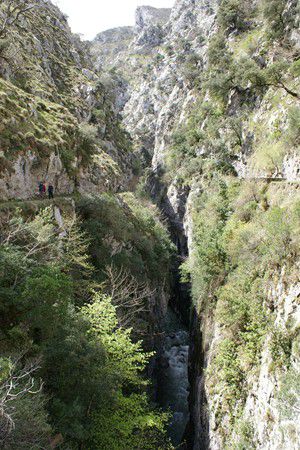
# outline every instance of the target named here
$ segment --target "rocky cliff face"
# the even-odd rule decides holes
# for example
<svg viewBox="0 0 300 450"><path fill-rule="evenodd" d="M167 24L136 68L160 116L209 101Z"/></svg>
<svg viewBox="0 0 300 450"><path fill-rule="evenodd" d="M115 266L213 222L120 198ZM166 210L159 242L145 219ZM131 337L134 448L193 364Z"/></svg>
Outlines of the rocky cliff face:
<svg viewBox="0 0 300 450"><path fill-rule="evenodd" d="M120 27L118 28L112 29L98 34L93 43L92 52L94 56L94 64L98 67L112 68L116 65L119 59L128 51L128 47L134 37L134 27Z"/></svg>
<svg viewBox="0 0 300 450"><path fill-rule="evenodd" d="M237 314L239 290L234 291L231 303L222 304L223 298L217 294L215 288L209 294L209 299L204 299L198 294L199 302L194 313L192 324L192 337L193 343L190 374L191 390L190 402L191 422L187 433L194 433L189 445L198 450L204 448L215 449L248 448L275 450L290 448L296 450L299 445L299 395L298 383L299 375L299 255L296 251L294 258L288 262L284 259L274 267L269 266L270 273L264 274L264 281L259 283L264 293L258 293L262 307L261 317L268 323L262 327L260 341L255 339L250 345L255 345L258 353L254 364L248 361L250 348L247 339L251 339L251 324L246 334L246 340L239 343L238 355L225 350L230 334L230 328L226 324L228 314L233 316L233 321L239 320ZM201 185L194 185L188 198L186 213L184 219L185 232L188 237L188 245L190 252L190 265L197 265L198 241L195 206L203 193ZM299 201L299 183L284 185L272 181L266 189L271 208L287 208L286 213ZM193 286L197 290L199 272L192 270ZM241 365L246 364L246 372L239 373L239 366L234 363L236 357ZM218 288L224 283L226 291L230 283L214 279ZM245 246L241 246L240 255L246 253ZM245 238L253 244L250 232ZM265 236L265 231L259 226L261 235ZM233 406L229 404L233 394ZM242 377L237 383L235 377ZM250 263L246 270L251 270ZM252 280L253 287L257 280ZM239 277L243 276L240 270ZM238 327L237 322L234 333ZM233 370L230 374L232 364Z"/></svg>
<svg viewBox="0 0 300 450"><path fill-rule="evenodd" d="M300 163L299 11L295 0L262 2L199 0L177 0L172 10L141 7L136 12L136 27L119 28L100 33L92 44L84 44L71 34L64 16L51 3L39 0L35 7L18 15L18 20L8 20L9 27L0 38L0 172L0 199L29 198L35 195L38 181L53 182L57 193L118 191L128 187L136 160L130 147L140 156L145 174L145 186L167 218L180 258L182 279L191 284L190 421L185 434L189 449L297 449L299 445L299 293L299 201ZM112 253L133 250L125 232L124 240L108 235L108 247ZM152 301L153 317L166 312L166 297ZM188 295L177 295L175 303L181 314L187 315ZM110 205L113 225L119 205L104 197L105 219ZM3 1L0 7L2 21L8 13L9 1ZM88 214L93 217L95 206L92 201ZM97 214L104 214L101 198Z"/></svg>
<svg viewBox="0 0 300 450"><path fill-rule="evenodd" d="M252 320L256 331L237 328L234 333L221 313L225 296L219 289L230 289L236 268L232 261L240 254L259 254L256 265L264 264L263 236L268 233L269 226L279 232L280 226L277 220L270 225L276 214L292 217L299 199L300 168L298 136L292 123L298 123L299 105L298 37L299 26L296 2L274 1L268 6L256 1L249 9L243 0L238 5L225 1L177 0L162 34L153 18L150 22L140 18L141 12L137 12L137 24L129 48L114 59L120 79L125 79L127 101L121 107L123 123L132 136L135 148L152 168L147 185L169 219L180 249L184 249L187 238L190 257L183 269L191 272L195 310L192 326L191 387L190 405L191 421L187 434L189 445L195 449L253 448L262 449L296 448L299 444L298 414L299 394L295 381L299 375L299 279L298 275L299 251L286 244L281 261L275 264L269 261L260 274L253 273L251 284L260 284L260 304L268 325L259 323L254 312L249 314L247 327ZM251 252L237 243L237 236L229 238L236 215L242 224L249 227L241 241L250 239L250 227L256 228L258 242L252 241ZM228 212L214 227L211 236L204 232L219 213L214 205L204 207L215 194ZM233 293L225 310L231 311L239 295ZM210 239L219 243L207 256L206 252ZM293 221L289 233L292 243L297 227ZM209 265L219 251L218 269ZM233 202L231 189L237 189L241 196ZM227 241L239 248L233 256L231 247L226 249ZM245 270L244 261L237 264L241 277ZM257 211L255 217L249 212L241 212L246 206ZM257 353L249 350L251 344L257 349ZM289 416L285 411L287 405L291 405ZM274 11L280 11L282 23ZM245 285L242 296L248 295ZM270 241L270 248L275 241L274 236ZM215 191L220 182L220 193ZM201 283L202 292L196 291ZM203 268L200 261L207 261ZM206 276L210 284L206 287ZM231 400L232 389L236 389ZM284 241L283 235L277 239Z"/></svg>
<svg viewBox="0 0 300 450"><path fill-rule="evenodd" d="M60 194L68 194L77 189L84 191L99 191L109 188L113 190L126 183L130 177L131 172L128 163L130 159L130 143L115 115L114 101L107 92L91 63L87 46L71 33L65 17L52 3L40 0L23 12L19 7L10 13L9 2L2 2L0 11L2 22L7 19L7 26L1 38L0 72L2 77L1 84L1 123L0 157L1 174L0 194L2 199L17 198L28 198L36 195L38 181L44 180L55 184L55 191Z"/></svg>
<svg viewBox="0 0 300 450"><path fill-rule="evenodd" d="M161 26L169 16L169 10L157 10L153 8L143 7L137 10L136 19L135 36L132 40L128 50L125 54L118 55L114 62L115 66L128 81L128 100L122 112L126 129L133 135L135 147L147 156L153 157L153 167L157 168L163 162L164 149L168 146L170 134L176 125L183 120L190 104L194 102L193 88L187 77L187 67L190 63L196 71L205 63L205 56L208 38L213 32L213 27L217 2L213 2L208 5L204 2L198 4L188 1L184 2L178 1L172 10L169 22L162 28ZM97 52L97 41L93 44L95 53ZM129 70L124 67L128 63Z"/></svg>
<svg viewBox="0 0 300 450"><path fill-rule="evenodd" d="M136 36L133 45L135 47L143 47L144 45L149 48L158 46L162 43L165 35L163 28L166 24L170 16L171 10L166 8L162 9L159 9L147 6L137 7L136 14L136 26L135 32Z"/></svg>

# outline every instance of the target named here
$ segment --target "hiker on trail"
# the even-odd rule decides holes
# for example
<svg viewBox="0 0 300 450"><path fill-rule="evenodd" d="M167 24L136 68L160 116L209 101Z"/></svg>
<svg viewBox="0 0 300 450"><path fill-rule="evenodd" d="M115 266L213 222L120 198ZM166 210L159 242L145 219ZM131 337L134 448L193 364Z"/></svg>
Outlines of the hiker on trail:
<svg viewBox="0 0 300 450"><path fill-rule="evenodd" d="M48 195L49 199L53 199L54 197L54 188L52 184L49 184L48 189Z"/></svg>
<svg viewBox="0 0 300 450"><path fill-rule="evenodd" d="M43 182L39 182L39 188L38 186L39 192L39 196L42 197L45 192L45 186Z"/></svg>

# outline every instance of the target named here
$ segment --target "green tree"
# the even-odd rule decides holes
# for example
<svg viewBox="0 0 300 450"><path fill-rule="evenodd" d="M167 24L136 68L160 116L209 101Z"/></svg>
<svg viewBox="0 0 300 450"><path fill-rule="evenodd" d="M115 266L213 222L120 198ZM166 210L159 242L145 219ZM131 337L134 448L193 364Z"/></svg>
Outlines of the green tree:
<svg viewBox="0 0 300 450"><path fill-rule="evenodd" d="M137 394L132 394L126 397L120 394L117 397L115 404L108 404L100 411L96 413L93 418L93 430L92 448L104 450L165 450L173 448L166 437L165 428L169 415L156 412L151 408L145 395Z"/></svg>
<svg viewBox="0 0 300 450"><path fill-rule="evenodd" d="M31 329L36 333L35 337L44 340L48 338L54 331L58 324L62 323L73 303L73 286L72 281L69 276L61 272L60 269L50 266L37 268L32 271L31 275L27 277L23 287L22 298L22 302L25 310L23 318L29 324Z"/></svg>
<svg viewBox="0 0 300 450"><path fill-rule="evenodd" d="M110 298L99 293L95 293L93 303L82 308L81 312L90 325L89 333L92 339L102 344L106 352L108 358L107 362L111 372L120 375L122 383L131 383L137 387L144 384L141 374L145 368L147 363L152 355L151 353L146 354L143 350L140 341L133 343L130 337L132 330L128 329L119 328L116 308L111 302Z"/></svg>
<svg viewBox="0 0 300 450"><path fill-rule="evenodd" d="M268 34L270 38L274 39L283 38L286 26L287 25L284 16L284 11L286 7L287 3L285 0L265 0L264 5L264 16L267 22L268 30Z"/></svg>
<svg viewBox="0 0 300 450"><path fill-rule="evenodd" d="M79 317L65 317L65 324L60 326L53 337L47 341L43 352L44 358L42 373L45 382L45 386L50 398L48 406L52 424L55 431L62 434L66 445L76 448L87 445L91 432L91 414L98 408L103 408L104 404L112 402L114 397L114 387L117 381L118 374L109 373L106 368L107 358L103 347L100 342L91 341L88 336L88 325Z"/></svg>
<svg viewBox="0 0 300 450"><path fill-rule="evenodd" d="M218 13L218 23L225 32L229 33L235 30L242 31L247 30L247 24L246 20L247 16L246 11L248 10L249 15L249 4L245 4L243 0L223 0L220 5Z"/></svg>
<svg viewBox="0 0 300 450"><path fill-rule="evenodd" d="M96 293L95 294L93 303L81 309L83 316L90 324L89 334L94 342L101 342L107 356L106 366L109 373L119 378L114 388L115 392L114 401L107 404L102 408L98 408L93 417L92 440L93 448L118 450L171 448L164 432L168 416L152 409L142 388L145 384L142 374L151 355L143 352L141 342L133 343L130 337L131 330L119 328L115 305L113 306L109 297Z"/></svg>

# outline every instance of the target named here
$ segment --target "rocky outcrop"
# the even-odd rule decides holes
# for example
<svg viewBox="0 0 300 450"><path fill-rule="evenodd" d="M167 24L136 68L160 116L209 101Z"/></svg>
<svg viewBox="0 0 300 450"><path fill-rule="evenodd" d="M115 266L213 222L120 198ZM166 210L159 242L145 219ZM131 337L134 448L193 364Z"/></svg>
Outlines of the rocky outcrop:
<svg viewBox="0 0 300 450"><path fill-rule="evenodd" d="M165 25L168 21L170 17L171 12L171 8L156 8L149 6L141 6L136 9L135 21L136 23L136 32L137 34L146 27L156 25Z"/></svg>
<svg viewBox="0 0 300 450"><path fill-rule="evenodd" d="M71 33L65 17L53 3L40 0L38 5L19 14L16 20L11 19L1 48L0 69L1 78L0 83L0 198L5 199L35 197L39 180L54 183L56 194L66 195L78 190L82 192L100 192L110 189L114 191L126 185L132 175L130 145L130 139L121 126L115 106L115 99L103 82L93 66L89 54L88 45L83 43ZM6 19L5 1L0 11L1 19Z"/></svg>
<svg viewBox="0 0 300 450"><path fill-rule="evenodd" d="M284 265L275 272L268 274L267 290L264 299L264 307L271 312L269 318L270 322L259 359L259 363L248 373L243 381L245 388L245 397L241 405L237 401L236 406L240 427L233 432L231 428L232 418L229 413L220 416L220 406L225 401L226 393L213 393L212 385L218 378L218 373L211 373L210 368L222 342L227 338L226 330L216 321L214 310L208 303L193 309L191 327L190 372L190 409L191 419L185 436L191 448L195 450L209 449L214 450L223 450L226 442L230 449L242 442L250 448L264 450L297 449L299 445L299 410L300 394L298 384L300 369L299 338L300 305L299 260L295 260L289 270ZM265 186L271 206L288 204L299 201L299 183L279 183L275 181ZM201 186L194 184L187 198L185 213L183 219L184 231L187 238L188 250L191 255L195 252L196 246L194 234L195 200L201 193ZM211 383L207 374L214 375Z"/></svg>
<svg viewBox="0 0 300 450"><path fill-rule="evenodd" d="M129 44L131 43L134 37L134 27L120 27L112 29L99 33L94 40L91 52L94 58L94 63L97 68L111 68L117 65L119 60L127 53Z"/></svg>
<svg viewBox="0 0 300 450"><path fill-rule="evenodd" d="M82 44L71 34L63 15L48 2L34 17L31 13L22 19L23 30L15 43L20 67L30 63L30 55L34 54L38 63L32 68L34 76L20 78L16 68L4 60L0 69L5 81L0 97L1 117L0 194L3 199L31 197L40 180L55 182L56 193L116 191L128 186L132 173L133 155L127 151L131 143L123 128L131 135L134 149L150 172L147 188L167 219L179 256L175 269L175 289L178 295L173 300L174 307L188 321L189 285L179 283L179 266L195 249L197 244L194 234L197 220L193 206L205 188L205 182L219 170L224 184L230 174L235 176L233 190L245 180L254 180L263 197L259 204L257 192L250 192L251 201L243 219L247 225L252 215L276 206L279 210L291 199L296 203L299 193L298 184L300 180L299 136L288 130L291 122L290 114L296 111L294 119L297 126L297 100L285 88L282 82L270 84L253 93L251 82L231 87L227 101L219 97L214 103L206 83L208 78L208 48L218 29L219 0L177 0L172 10L143 7L137 9L135 27L116 28L99 34L92 44ZM273 368L274 357L271 350L273 335L268 331L255 370L246 375L242 385L246 387L244 399L236 402L235 411L244 429L231 429L232 417L226 412L220 417L220 407L224 402L224 392L213 393L207 375L220 344L227 336L214 316L215 291L206 301L208 308L196 303L191 315L190 385L190 408L191 418L186 434L190 448L220 450L226 445L237 444L244 438L251 447L260 450L296 449L299 444L299 393L296 384L289 391L296 400L296 409L288 416L282 411L285 402L279 398L287 380L292 382L294 372L299 374L299 279L287 277L284 264L279 261L277 269L265 275L269 288L264 297L264 302L272 317L273 332L283 336L284 346L288 339L290 362ZM280 43L271 44L263 40L260 17L255 28L251 17L249 34L238 29L226 29L226 42L230 56L238 61L258 60L261 68L268 68L281 53L292 59L290 47L279 49ZM209 101L215 115L226 119L214 123L207 133L214 135L213 143L197 145L196 155L190 156L192 145L183 149L191 174L183 178L176 169L169 170L168 159L174 142L173 134L194 119L194 128L186 130L191 142L203 133L209 116L191 116L196 106ZM297 50L299 44L299 17L294 12L296 1L288 1L281 18L287 23L282 30ZM153 316L156 308L163 315L166 310L167 298L161 295L161 303L154 301ZM126 243L110 242L112 252L118 252ZM287 78L288 85L296 89L298 81ZM225 154L225 165L218 155L219 146ZM88 126L87 133L79 129L82 123ZM234 143L227 137L231 132L234 136ZM11 39L20 34L12 30ZM222 75L224 67L213 75ZM99 69L111 72L99 74ZM25 126L30 123L31 134ZM225 279L229 269L224 267ZM199 74L206 75L199 81Z"/></svg>
<svg viewBox="0 0 300 450"><path fill-rule="evenodd" d="M169 22L161 29L162 18L165 21L169 15L169 10L144 7L138 9L135 31L136 37L132 41L126 56L122 53L115 58L116 65L129 82L127 90L128 100L122 112L126 128L133 136L135 148L152 160L153 169L157 170L160 165L164 165L164 154L169 145L171 135L175 127L186 118L190 107L196 99L197 95L188 79L189 60L196 55L194 68L200 70L205 63L208 39L214 33L213 29L218 1L209 2L177 1L171 13ZM136 57L137 53L144 54L145 64L140 67L140 60ZM97 53L96 43L93 43L93 52ZM127 75L126 65L130 64L130 71Z"/></svg>
<svg viewBox="0 0 300 450"><path fill-rule="evenodd" d="M247 381L247 395L243 412L240 419L251 426L253 448L261 450L277 450L286 449L297 450L299 446L300 431L299 422L299 412L297 408L293 409L279 393L285 383L294 383L294 396L300 395L297 386L297 372L299 375L299 335L297 331L299 327L300 308L297 300L300 294L300 283L287 285L284 270L279 275L275 276L266 301L274 303L276 318L275 317L276 333L285 333L287 329L294 334L291 359L292 363L290 368L283 371L273 366L273 357L271 352L274 335L267 336L261 356L257 374L249 374ZM210 411L209 424L209 449L223 450L224 438L218 431L218 425L219 419L216 413L218 409L218 402L222 401L221 397L212 397L208 394L207 402ZM223 337L218 327L215 327L209 353L205 364L209 365L210 357L215 351L217 345ZM223 417L223 423L229 425L229 417ZM195 445L194 449L201 449L201 446ZM203 391L199 389L198 396ZM292 330L289 326L293 323ZM238 434L235 441L238 441Z"/></svg>
<svg viewBox="0 0 300 450"><path fill-rule="evenodd" d="M218 29L217 20L219 1L189 0L177 0L171 12L169 19L162 31L147 9L137 12L137 24L127 53L122 51L115 58L116 66L121 77L126 79L126 101L120 111L123 117L123 123L133 138L135 148L144 158L144 163L150 165L152 171L148 184L152 197L156 200L169 221L174 239L182 256L193 252L195 245L193 235L194 222L193 205L203 189L202 184L187 180L187 186L182 185L179 174L168 171L167 161L173 141L174 132L187 123L192 111L199 100L210 100L209 94L195 86L195 75L206 71L208 64L208 47L211 39ZM298 151L291 147L288 152L281 138L288 129L290 109L298 106L288 93L281 89L271 88L251 98L252 108L242 125L239 137L241 144L231 163L236 175L241 179L263 180L271 184L265 206L269 207L280 191L284 192L280 205L284 204L283 198L296 199L300 168ZM191 383L190 404L191 420L186 434L190 447L196 450L207 448L215 450L224 448L224 437L219 429L218 402L222 402L222 395L218 398L211 396L204 369L209 368L218 342L224 338L211 312L195 310L193 314L190 365L190 379ZM299 441L299 431L297 425L297 413L288 421L282 417L278 396L285 369L272 373L269 342L273 339L269 336L257 367L257 375L247 379L247 396L241 418L248 424L253 432L253 448L264 450L295 447ZM273 286L265 301L274 303L274 315L287 318L280 325L285 328L289 319L298 323L298 285L283 279L279 282L275 276L268 281ZM258 53L255 57L260 58L258 49L262 47L261 34L255 31L242 36L235 30L228 37L229 46L234 57L236 52L251 51ZM293 14L295 2L289 0L283 14L287 24L284 31L297 48L298 42L298 17ZM234 119L242 117L244 104L243 94L237 90L232 90L225 114ZM264 58L262 64L271 64L277 51L277 43ZM207 156L215 149L199 146L197 156ZM232 150L226 140L227 129L220 129L220 139ZM227 437L238 443L239 436L230 435L228 424ZM229 418L224 416L221 420L225 428ZM197 130L203 130L205 121L198 124ZM269 136L278 141L267 141ZM300 357L295 355L293 364ZM283 312L286 307L290 313ZM204 177L211 175L204 172ZM282 289L278 292L280 282Z"/></svg>
<svg viewBox="0 0 300 450"><path fill-rule="evenodd" d="M137 8L136 13L135 39L132 43L132 48L139 49L140 52L143 47L148 51L152 47L156 47L163 43L165 36L165 32L164 27L168 21L169 17L170 17L171 9L163 8L159 9L148 6L142 6Z"/></svg>

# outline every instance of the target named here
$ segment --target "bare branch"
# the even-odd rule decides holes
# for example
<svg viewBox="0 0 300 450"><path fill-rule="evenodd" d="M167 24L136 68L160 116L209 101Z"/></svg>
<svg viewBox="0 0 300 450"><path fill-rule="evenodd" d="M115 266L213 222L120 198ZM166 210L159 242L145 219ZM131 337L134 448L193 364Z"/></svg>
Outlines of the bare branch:
<svg viewBox="0 0 300 450"><path fill-rule="evenodd" d="M117 313L120 327L132 327L139 317L146 313L149 313L149 303L151 299L156 294L156 289L151 289L147 282L138 282L129 272L122 268L118 269L111 265L106 267L105 273L107 278L107 280L104 287L108 295L112 298L112 302L117 308Z"/></svg>
<svg viewBox="0 0 300 450"><path fill-rule="evenodd" d="M35 395L41 392L43 387L43 383L40 379L37 384L34 378L35 373L40 367L39 361L36 361L28 366L26 366L22 369L18 369L17 367L21 357L19 357L8 369L8 373L6 378L0 387L0 442L4 443L7 438L15 428L14 419L14 403L17 399L29 394L31 395Z"/></svg>

